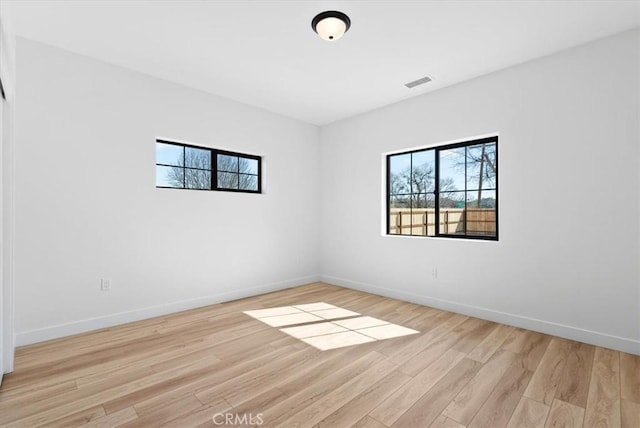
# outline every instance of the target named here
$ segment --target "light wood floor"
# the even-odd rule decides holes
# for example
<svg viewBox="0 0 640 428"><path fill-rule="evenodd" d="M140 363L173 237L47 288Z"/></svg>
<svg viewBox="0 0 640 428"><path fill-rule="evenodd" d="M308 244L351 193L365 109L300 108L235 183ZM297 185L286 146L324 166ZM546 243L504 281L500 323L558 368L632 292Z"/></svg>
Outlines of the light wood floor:
<svg viewBox="0 0 640 428"><path fill-rule="evenodd" d="M323 284L310 285L20 348L16 356L16 371L6 376L0 391L0 426L175 426L214 426L212 418L217 413L253 416L253 423L264 422L262 426L355 427L595 427L640 427L640 357L412 304ZM242 313L241 311L314 302L325 302L418 330L420 334L327 351L318 350Z"/></svg>

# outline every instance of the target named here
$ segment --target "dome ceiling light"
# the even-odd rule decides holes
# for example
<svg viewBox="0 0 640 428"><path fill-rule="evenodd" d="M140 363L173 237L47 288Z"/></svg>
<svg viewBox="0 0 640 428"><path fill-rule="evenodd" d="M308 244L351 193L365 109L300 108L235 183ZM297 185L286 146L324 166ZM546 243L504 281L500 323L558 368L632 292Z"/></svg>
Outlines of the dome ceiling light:
<svg viewBox="0 0 640 428"><path fill-rule="evenodd" d="M312 28L323 40L330 41L335 41L339 39L349 30L351 23L350 18L344 13L337 11L325 11L315 16L312 21Z"/></svg>

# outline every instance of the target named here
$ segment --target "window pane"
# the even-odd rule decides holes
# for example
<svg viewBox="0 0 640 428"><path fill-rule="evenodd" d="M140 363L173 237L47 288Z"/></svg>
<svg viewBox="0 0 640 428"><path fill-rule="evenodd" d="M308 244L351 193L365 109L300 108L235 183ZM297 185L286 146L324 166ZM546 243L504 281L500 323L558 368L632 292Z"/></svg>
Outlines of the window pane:
<svg viewBox="0 0 640 428"><path fill-rule="evenodd" d="M435 198L434 194L431 193L427 194L415 194L411 195L412 208L417 209L417 208L424 209L428 208L432 209L435 208Z"/></svg>
<svg viewBox="0 0 640 428"><path fill-rule="evenodd" d="M445 192L440 194L439 205L440 203L439 210L440 234L465 234L464 216L465 200L465 192L461 191L459 192Z"/></svg>
<svg viewBox="0 0 640 428"><path fill-rule="evenodd" d="M411 193L410 179L411 167L411 154L404 154L400 155L393 155L389 157L390 166L389 171L389 178L390 194L406 194Z"/></svg>
<svg viewBox="0 0 640 428"><path fill-rule="evenodd" d="M418 152L412 154L411 187L411 193L420 193L435 192L435 150L427 150Z"/></svg>
<svg viewBox="0 0 640 428"><path fill-rule="evenodd" d="M440 179L440 191L463 190L465 189L465 147L445 150L439 151L440 159L439 157Z"/></svg>
<svg viewBox="0 0 640 428"><path fill-rule="evenodd" d="M444 192L440 194L440 201L439 199L440 208L451 208L464 209L465 205L465 191L457 191L455 192Z"/></svg>
<svg viewBox="0 0 640 428"><path fill-rule="evenodd" d="M222 172L218 172L217 176L218 182L217 181L218 188L233 189L238 189L238 174L234 173Z"/></svg>
<svg viewBox="0 0 640 428"><path fill-rule="evenodd" d="M496 166L496 147L495 143L486 143L469 147L467 149L467 190L484 189L496 188L495 178L496 176L495 164Z"/></svg>
<svg viewBox="0 0 640 428"><path fill-rule="evenodd" d="M244 190L258 191L258 183L257 176L255 175L239 174L239 189Z"/></svg>
<svg viewBox="0 0 640 428"><path fill-rule="evenodd" d="M219 154L217 157L217 167L219 171L234 172L238 173L238 157Z"/></svg>
<svg viewBox="0 0 640 428"><path fill-rule="evenodd" d="M412 203L412 207L411 220L412 224L411 231L411 235L430 236L435 236L435 194L414 194L411 199Z"/></svg>
<svg viewBox="0 0 640 428"><path fill-rule="evenodd" d="M480 194L476 191L471 192L467 192L466 226L468 235L496 236L496 195L495 190L483 190Z"/></svg>
<svg viewBox="0 0 640 428"><path fill-rule="evenodd" d="M211 171L202 170L198 169L193 169L185 168L185 180L186 188L195 189L211 189Z"/></svg>
<svg viewBox="0 0 640 428"><path fill-rule="evenodd" d="M183 168L178 167L156 166L156 186L164 187L168 187L183 188L184 170Z"/></svg>
<svg viewBox="0 0 640 428"><path fill-rule="evenodd" d="M393 196L390 198L389 211L389 234L410 234L411 222L410 223L411 203L409 196Z"/></svg>
<svg viewBox="0 0 640 428"><path fill-rule="evenodd" d="M210 150L185 147L185 159L186 167L205 169L210 170L211 168L211 152Z"/></svg>
<svg viewBox="0 0 640 428"><path fill-rule="evenodd" d="M156 142L156 164L174 165L181 166L184 164L183 159L184 154L182 146L175 145Z"/></svg>
<svg viewBox="0 0 640 428"><path fill-rule="evenodd" d="M495 208L496 205L495 190L474 190L467 192L467 208Z"/></svg>
<svg viewBox="0 0 640 428"><path fill-rule="evenodd" d="M239 172L241 173L257 175L258 173L258 160L254 159L245 158L239 157Z"/></svg>

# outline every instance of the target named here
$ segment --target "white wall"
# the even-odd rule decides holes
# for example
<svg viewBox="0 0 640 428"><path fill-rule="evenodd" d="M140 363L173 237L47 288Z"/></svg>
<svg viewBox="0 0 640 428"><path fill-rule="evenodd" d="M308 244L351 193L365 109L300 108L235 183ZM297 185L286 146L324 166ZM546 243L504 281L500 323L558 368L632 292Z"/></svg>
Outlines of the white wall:
<svg viewBox="0 0 640 428"><path fill-rule="evenodd" d="M13 143L15 93L15 39L6 27L4 4L0 2L0 72L6 99L0 99L0 225L0 383L2 378L2 374L13 371L14 341L13 316L13 238L14 226L13 181Z"/></svg>
<svg viewBox="0 0 640 428"><path fill-rule="evenodd" d="M17 43L18 113L16 120L16 332L19 345L135 319L315 281L319 272L318 127L20 38ZM155 137L179 139L191 143L263 156L263 195L165 189L155 189ZM100 278L110 278L112 291L100 292Z"/></svg>
<svg viewBox="0 0 640 428"><path fill-rule="evenodd" d="M640 32L628 32L444 89L324 127L321 131L322 205L322 271L327 282L401 298L615 348L640 353L639 232L640 221L639 162L640 128L639 87ZM500 242L494 242L381 236L382 153L466 138L499 131ZM431 268L438 267L438 279L431 278Z"/></svg>

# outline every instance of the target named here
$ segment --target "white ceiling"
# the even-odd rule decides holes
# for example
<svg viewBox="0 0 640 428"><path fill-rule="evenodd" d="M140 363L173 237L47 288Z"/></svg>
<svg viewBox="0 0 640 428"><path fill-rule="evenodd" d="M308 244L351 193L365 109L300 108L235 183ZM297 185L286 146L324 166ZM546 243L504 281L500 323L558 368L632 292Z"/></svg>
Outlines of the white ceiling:
<svg viewBox="0 0 640 428"><path fill-rule="evenodd" d="M322 125L605 36L640 26L640 1L291 1L30 1L2 0L7 26L15 34L279 113L314 124ZM324 42L310 28L311 19L323 10L339 10L348 14L353 22L350 31L337 42ZM412 89L405 88L404 83L430 75L435 81Z"/></svg>

